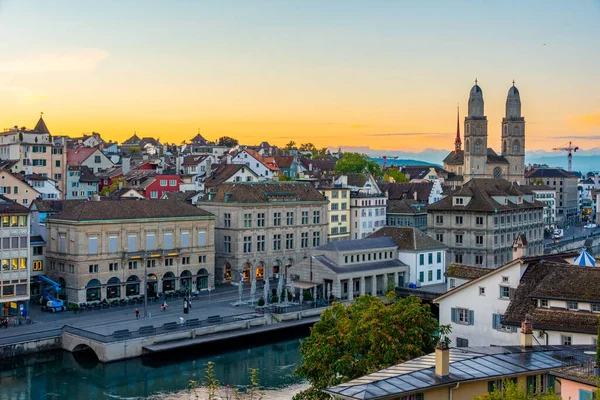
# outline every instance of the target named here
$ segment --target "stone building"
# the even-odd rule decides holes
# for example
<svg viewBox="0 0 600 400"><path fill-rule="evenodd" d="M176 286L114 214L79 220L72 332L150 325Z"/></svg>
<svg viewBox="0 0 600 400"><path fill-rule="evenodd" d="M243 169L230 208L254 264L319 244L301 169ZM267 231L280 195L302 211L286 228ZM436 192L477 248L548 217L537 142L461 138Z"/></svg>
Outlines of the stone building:
<svg viewBox="0 0 600 400"><path fill-rule="evenodd" d="M328 208L328 220L329 224L327 236L327 242L350 239L350 189L340 184L336 184L334 185L319 185L317 189L329 201Z"/></svg>
<svg viewBox="0 0 600 400"><path fill-rule="evenodd" d="M386 225L386 216L387 196L382 191L371 174L363 173L352 173L339 178L336 183L344 179L350 189L350 205L351 239L357 239L364 238Z"/></svg>
<svg viewBox="0 0 600 400"><path fill-rule="evenodd" d="M240 282L240 273L245 282L275 277L302 259L309 256L311 249L326 243L328 228L327 200L312 184L293 182L271 182L254 183L249 182L231 183L224 183L215 188L196 204L216 216L215 227L216 258L215 271L217 282L231 281Z"/></svg>
<svg viewBox="0 0 600 400"><path fill-rule="evenodd" d="M461 189L455 190L438 202L428 206L428 234L432 237L448 246L448 257L450 262L461 263L494 268L504 264L512 259L512 243L520 233L526 234L529 244L527 250L528 255L543 254L543 233L544 225L543 216L544 204L534 199L533 193L502 179L475 179L466 183Z"/></svg>
<svg viewBox="0 0 600 400"><path fill-rule="evenodd" d="M29 209L5 197L0 195L0 233L2 246L0 252L1 259L0 280L0 316L18 315L20 306L25 307L29 297L29 281L31 266L29 255Z"/></svg>
<svg viewBox="0 0 600 400"><path fill-rule="evenodd" d="M82 201L46 218L47 243L46 247L47 275L64 287L69 302L86 302L104 299L117 299L144 294L145 289L149 295L176 290L203 290L214 284L214 216L206 211L183 202L167 200L109 200L103 201Z"/></svg>
<svg viewBox="0 0 600 400"><path fill-rule="evenodd" d="M460 128L457 123L457 136L455 140L455 148L444 160L444 169L455 174L463 177L463 183L475 178L502 178L512 182L524 183L525 165L524 161L525 149L525 121L521 114L521 103L519 91L514 85L509 89L506 103L505 116L502 120L501 146L502 150L501 155L497 154L494 150L488 147L488 122L484 112L484 103L482 90L476 81L470 92L468 104L468 114L464 121L464 150L461 149Z"/></svg>
<svg viewBox="0 0 600 400"><path fill-rule="evenodd" d="M555 197L556 217L556 223L560 226L566 226L580 221L581 216L578 212L578 179L576 175L559 168L535 168L528 171L525 175L526 180L528 184L544 184L555 189L556 193Z"/></svg>

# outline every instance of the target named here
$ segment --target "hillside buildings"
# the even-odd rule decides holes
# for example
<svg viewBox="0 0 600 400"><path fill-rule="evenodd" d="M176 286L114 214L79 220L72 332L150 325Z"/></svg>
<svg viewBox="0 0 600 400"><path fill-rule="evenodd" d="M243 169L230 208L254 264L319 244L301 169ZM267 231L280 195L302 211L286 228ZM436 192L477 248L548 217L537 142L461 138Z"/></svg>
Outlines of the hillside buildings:
<svg viewBox="0 0 600 400"><path fill-rule="evenodd" d="M201 290L213 285L214 275L214 216L208 212L183 202L167 200L118 200L114 201L86 201L69 206L45 219L47 244L46 249L47 275L64 288L69 302L81 303L106 299L110 300L142 295L146 289L149 296L180 289L192 291Z"/></svg>
<svg viewBox="0 0 600 400"><path fill-rule="evenodd" d="M461 188L452 192L438 202L428 206L428 234L432 237L448 246L448 255L450 262L495 268L506 263L512 259L512 244L519 234L525 234L529 243L527 250L528 255L543 254L543 214L544 204L537 201L531 191L527 191L505 180L485 179L475 179L468 182Z"/></svg>
<svg viewBox="0 0 600 400"><path fill-rule="evenodd" d="M215 215L215 239L216 247L215 278L217 282L239 282L242 278L245 282L277 277L282 274L305 257L309 257L311 250L326 243L329 224L327 211L328 203L324 196L316 190L312 184L295 182L241 182L239 183L223 183L212 190L202 199L197 202L198 206Z"/></svg>

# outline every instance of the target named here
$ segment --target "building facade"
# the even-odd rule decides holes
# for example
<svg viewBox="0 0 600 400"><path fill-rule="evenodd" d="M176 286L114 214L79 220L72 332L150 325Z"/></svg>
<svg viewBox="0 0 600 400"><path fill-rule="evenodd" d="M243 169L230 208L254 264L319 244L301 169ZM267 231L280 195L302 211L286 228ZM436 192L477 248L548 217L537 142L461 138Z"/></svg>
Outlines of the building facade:
<svg viewBox="0 0 600 400"><path fill-rule="evenodd" d="M468 182L460 189L454 191L438 202L428 206L428 234L433 238L447 245L449 261L493 268L504 264L512 259L512 243L519 234L524 234L529 244L528 255L543 254L543 216L544 204L537 201L531 191L527 191L505 180L485 179L475 179Z"/></svg>
<svg viewBox="0 0 600 400"><path fill-rule="evenodd" d="M309 257L311 250L326 243L329 224L327 211L328 203L324 196L316 190L312 184L291 182L268 182L249 183L222 183L197 202L198 206L214 214L216 218L215 225L216 261L216 282L239 282L242 277L244 282L277 277L305 257Z"/></svg>
<svg viewBox="0 0 600 400"><path fill-rule="evenodd" d="M66 200L87 199L91 196L98 193L100 180L93 173L91 169L85 166L68 166L66 179L67 191L64 196Z"/></svg>
<svg viewBox="0 0 600 400"><path fill-rule="evenodd" d="M556 192L554 188L547 185L523 185L522 187L526 190L530 190L534 194L534 198L538 201L545 204L544 211L544 226L546 231L550 231L556 228L557 224L557 211Z"/></svg>
<svg viewBox="0 0 600 400"><path fill-rule="evenodd" d="M28 183L24 181L22 175L17 175L5 170L0 170L0 194L28 208L32 204L34 200L41 196L39 192L32 188Z"/></svg>
<svg viewBox="0 0 600 400"><path fill-rule="evenodd" d="M350 191L347 187L337 186L319 186L318 189L321 194L329 201L328 208L328 224L327 242L350 239Z"/></svg>
<svg viewBox="0 0 600 400"><path fill-rule="evenodd" d="M111 201L86 201L72 205L55 214L49 216L45 219L48 242L46 247L47 275L64 288L69 302L76 303L95 301L104 299L113 300L146 294L150 296L175 290L197 291L207 289L214 282L214 216L203 210L183 202L167 200L115 200Z"/></svg>
<svg viewBox="0 0 600 400"><path fill-rule="evenodd" d="M26 308L30 296L29 285L31 262L29 255L29 242L30 238L29 221L29 209L3 196L0 196L0 227L1 243L0 298L0 316L19 315L21 308Z"/></svg>
<svg viewBox="0 0 600 400"><path fill-rule="evenodd" d="M386 214L386 226L409 227L414 227L426 231L427 227L427 204L422 202L406 199L400 200L388 200Z"/></svg>
<svg viewBox="0 0 600 400"><path fill-rule="evenodd" d="M558 226L566 226L577 223L581 220L581 216L579 212L578 201L579 196L578 189L578 177L560 168L536 168L528 171L525 175L527 184L531 185L536 184L544 184L555 189L556 217L556 222Z"/></svg>

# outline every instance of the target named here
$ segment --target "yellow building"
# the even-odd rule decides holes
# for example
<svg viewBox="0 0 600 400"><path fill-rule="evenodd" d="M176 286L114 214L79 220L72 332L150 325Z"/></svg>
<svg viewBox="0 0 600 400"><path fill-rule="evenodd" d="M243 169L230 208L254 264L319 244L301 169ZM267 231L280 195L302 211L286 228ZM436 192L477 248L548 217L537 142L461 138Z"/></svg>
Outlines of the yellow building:
<svg viewBox="0 0 600 400"><path fill-rule="evenodd" d="M327 236L328 242L350 239L350 188L334 185L332 186L320 186L317 188L321 194L325 196L329 202L328 207L328 234Z"/></svg>

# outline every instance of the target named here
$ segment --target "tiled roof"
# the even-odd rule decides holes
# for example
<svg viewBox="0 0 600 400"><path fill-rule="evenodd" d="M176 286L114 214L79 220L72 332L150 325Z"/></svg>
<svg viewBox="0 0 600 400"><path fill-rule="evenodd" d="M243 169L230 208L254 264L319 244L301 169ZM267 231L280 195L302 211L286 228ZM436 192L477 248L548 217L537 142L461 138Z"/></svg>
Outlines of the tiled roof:
<svg viewBox="0 0 600 400"><path fill-rule="evenodd" d="M443 162L444 164L455 165L464 165L464 150L457 151L459 152L454 151L450 152L444 159Z"/></svg>
<svg viewBox="0 0 600 400"><path fill-rule="evenodd" d="M326 202L325 197L309 183L289 182L275 182L274 181L255 183L250 182L238 183L222 183L213 191L198 203L232 202L249 203L259 203L273 201L309 201Z"/></svg>
<svg viewBox="0 0 600 400"><path fill-rule="evenodd" d="M399 183L393 182L395 183L384 183L380 184L380 187L383 192L388 191L388 200L394 200L407 199L414 200L414 194L417 193L417 201L428 202L433 186L433 182L417 182Z"/></svg>
<svg viewBox="0 0 600 400"><path fill-rule="evenodd" d="M98 150L93 147L80 147L82 148L67 149L67 164L71 166L75 166L79 165L87 159L94 153Z"/></svg>
<svg viewBox="0 0 600 400"><path fill-rule="evenodd" d="M450 277L468 280L476 279L490 272L489 268L475 266L471 265L452 263L446 269L445 276Z"/></svg>
<svg viewBox="0 0 600 400"><path fill-rule="evenodd" d="M537 168L529 171L525 173L525 178L576 178L576 176L562 169L558 168Z"/></svg>
<svg viewBox="0 0 600 400"><path fill-rule="evenodd" d="M198 165L207 158L210 156L204 155L189 155L185 157L184 158L182 164L184 166L193 166Z"/></svg>
<svg viewBox="0 0 600 400"><path fill-rule="evenodd" d="M5 213L9 214L14 213L29 213L29 209L4 196L0 194L0 213Z"/></svg>
<svg viewBox="0 0 600 400"><path fill-rule="evenodd" d="M88 200L48 200L34 199L33 204L39 212L58 212L62 211L86 201Z"/></svg>
<svg viewBox="0 0 600 400"><path fill-rule="evenodd" d="M69 166L68 169L69 171L73 170L74 171L79 171L80 173L80 177L79 181L82 182L86 182L91 183L98 182L101 180L95 176L93 172L89 167L85 166Z"/></svg>
<svg viewBox="0 0 600 400"><path fill-rule="evenodd" d="M51 216L49 220L89 221L104 220L129 220L155 218L196 217L203 217L212 216L212 214L204 210L188 204L179 201L169 200L107 200L103 201L86 201Z"/></svg>
<svg viewBox="0 0 600 400"><path fill-rule="evenodd" d="M335 160L329 158L321 159L309 159L303 158L299 160L305 169L310 170L310 165L312 165L312 171L333 171L336 163Z"/></svg>
<svg viewBox="0 0 600 400"><path fill-rule="evenodd" d="M257 176L250 167L240 164L222 164L214 171L209 179L204 182L205 187L213 187L218 185L224 182L229 179L233 176L239 171L243 169L250 171L253 175Z"/></svg>
<svg viewBox="0 0 600 400"><path fill-rule="evenodd" d="M275 157L275 161L278 167L281 168L290 168L294 162L295 158L294 156L283 156L281 157Z"/></svg>
<svg viewBox="0 0 600 400"><path fill-rule="evenodd" d="M363 187L369 178L369 174L363 173L349 173L344 175L348 176L347 177L347 184L350 186L355 186L361 188Z"/></svg>
<svg viewBox="0 0 600 400"><path fill-rule="evenodd" d="M410 227L394 227L386 226L371 234L368 238L381 238L385 237L390 238L394 241L400 250L415 251L422 251L448 248L444 244L432 238L418 229Z"/></svg>
<svg viewBox="0 0 600 400"><path fill-rule="evenodd" d="M134 134L133 136L123 142L122 144L127 145L135 145L139 144L140 140L140 138L136 135L138 134Z"/></svg>
<svg viewBox="0 0 600 400"><path fill-rule="evenodd" d="M203 145L207 143L206 139L199 133L198 134L191 139L190 138L190 143L197 144L201 144Z"/></svg>
<svg viewBox="0 0 600 400"><path fill-rule="evenodd" d="M403 199L401 200L388 200L387 205L387 214L427 214L427 202L420 202L409 199Z"/></svg>
<svg viewBox="0 0 600 400"><path fill-rule="evenodd" d="M386 237L380 238L369 238L349 240L333 241L314 249L316 251L355 251L377 249L393 247L397 247L393 239Z"/></svg>
<svg viewBox="0 0 600 400"><path fill-rule="evenodd" d="M41 116L33 130L37 132L37 133L48 134L50 133L42 117Z"/></svg>
<svg viewBox="0 0 600 400"><path fill-rule="evenodd" d="M545 190L555 191L556 189L550 186L546 185L519 185L519 187L523 189L528 191Z"/></svg>
<svg viewBox="0 0 600 400"><path fill-rule="evenodd" d="M493 149L489 148L487 150L487 164L509 164L508 160L503 156L502 155L498 155Z"/></svg>
<svg viewBox="0 0 600 400"><path fill-rule="evenodd" d="M532 202L527 202L524 198L522 204L513 203L509 201L508 204L502 204L496 201L492 196L521 196L532 193L523 189L518 186L503 179L472 179L461 188L453 192L439 201L428 206L428 211L449 210L457 210L487 212L491 212L507 210L526 209L542 209L544 204L536 200ZM467 204L458 206L453 204L453 197L471 197Z"/></svg>

